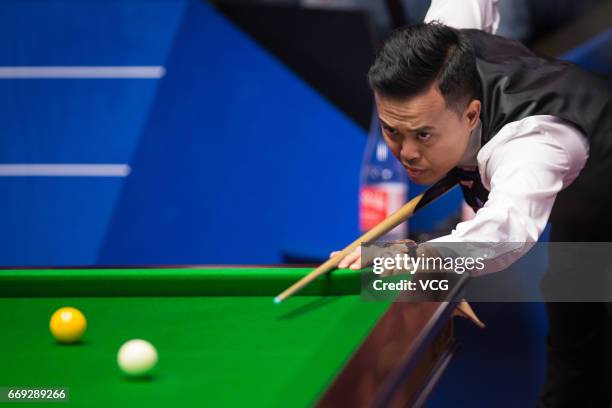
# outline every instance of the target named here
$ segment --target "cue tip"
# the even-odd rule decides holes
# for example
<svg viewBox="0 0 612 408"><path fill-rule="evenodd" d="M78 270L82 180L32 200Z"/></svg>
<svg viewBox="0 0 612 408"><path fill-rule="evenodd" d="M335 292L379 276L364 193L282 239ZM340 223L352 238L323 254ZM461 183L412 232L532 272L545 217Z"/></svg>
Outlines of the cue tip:
<svg viewBox="0 0 612 408"><path fill-rule="evenodd" d="M280 304L282 300L282 298L281 300L278 296L273 299L274 304Z"/></svg>

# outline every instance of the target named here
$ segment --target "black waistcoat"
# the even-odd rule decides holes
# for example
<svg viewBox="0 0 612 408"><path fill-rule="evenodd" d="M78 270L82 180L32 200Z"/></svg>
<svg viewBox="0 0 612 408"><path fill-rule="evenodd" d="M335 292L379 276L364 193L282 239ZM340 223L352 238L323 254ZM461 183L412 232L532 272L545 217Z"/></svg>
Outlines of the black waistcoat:
<svg viewBox="0 0 612 408"><path fill-rule="evenodd" d="M504 125L533 115L552 115L572 123L586 135L590 145L589 158L585 167L576 180L567 188L558 194L551 216L551 222L596 227L604 224L612 225L612 84L607 80L591 74L568 62L538 57L519 43L476 30L460 30L470 41L474 49L482 90L482 105L480 118L482 123L482 146L492 139Z"/></svg>

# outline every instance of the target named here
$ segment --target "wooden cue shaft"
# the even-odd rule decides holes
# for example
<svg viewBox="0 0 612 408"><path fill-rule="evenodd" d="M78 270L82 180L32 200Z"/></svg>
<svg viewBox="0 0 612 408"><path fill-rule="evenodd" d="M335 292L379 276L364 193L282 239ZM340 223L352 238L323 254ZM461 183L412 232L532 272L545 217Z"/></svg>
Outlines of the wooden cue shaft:
<svg viewBox="0 0 612 408"><path fill-rule="evenodd" d="M369 242L379 238L413 215L416 211L442 195L453 187L457 182L454 178L446 177L421 194L411 200L380 223L354 241L341 251L275 297L274 302L279 303L288 297L300 290L316 278L336 267L343 258L364 242Z"/></svg>

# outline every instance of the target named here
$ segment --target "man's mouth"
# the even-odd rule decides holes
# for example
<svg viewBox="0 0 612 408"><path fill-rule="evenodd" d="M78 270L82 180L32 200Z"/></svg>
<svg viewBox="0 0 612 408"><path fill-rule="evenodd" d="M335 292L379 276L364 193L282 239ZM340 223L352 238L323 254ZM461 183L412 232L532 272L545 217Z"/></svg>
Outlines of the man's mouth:
<svg viewBox="0 0 612 408"><path fill-rule="evenodd" d="M408 166L405 166L405 168L408 173L411 177L417 177L423 174L426 170L424 169L416 168Z"/></svg>

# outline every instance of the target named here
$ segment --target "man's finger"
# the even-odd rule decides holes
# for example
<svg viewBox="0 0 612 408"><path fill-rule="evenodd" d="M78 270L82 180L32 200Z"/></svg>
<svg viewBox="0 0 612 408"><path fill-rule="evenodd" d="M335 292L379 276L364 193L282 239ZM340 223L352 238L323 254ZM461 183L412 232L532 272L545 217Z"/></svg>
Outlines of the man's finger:
<svg viewBox="0 0 612 408"><path fill-rule="evenodd" d="M361 253L360 248L357 248L344 258L338 265L339 268L346 268L357 260L359 260L361 256Z"/></svg>
<svg viewBox="0 0 612 408"><path fill-rule="evenodd" d="M361 255L360 251L355 250L348 256L347 257L347 267L348 267L354 270L355 269L360 269L360 261Z"/></svg>
<svg viewBox="0 0 612 408"><path fill-rule="evenodd" d="M484 328L485 324L478 318L473 310L466 300L462 300L456 308L453 314L455 315L459 315L466 318L470 320L480 328Z"/></svg>

